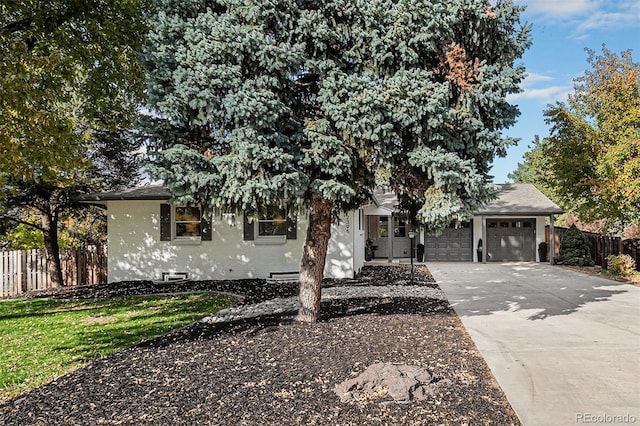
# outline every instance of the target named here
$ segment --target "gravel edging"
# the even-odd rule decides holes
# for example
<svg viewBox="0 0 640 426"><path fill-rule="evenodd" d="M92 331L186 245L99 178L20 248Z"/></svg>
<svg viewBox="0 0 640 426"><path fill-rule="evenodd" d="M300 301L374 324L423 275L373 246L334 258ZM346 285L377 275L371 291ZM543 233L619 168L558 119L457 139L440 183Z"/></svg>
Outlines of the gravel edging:
<svg viewBox="0 0 640 426"><path fill-rule="evenodd" d="M23 425L91 424L216 425L389 425L476 424L516 425L520 423L459 319L446 300L436 297L416 297L414 288L403 295L390 293L389 283L398 283L397 275L404 275L406 268L385 267L370 273L375 276L366 287L380 287L370 293L351 293L349 297L328 297L322 300L322 321L317 324L294 323L288 315L268 314L250 318L243 317L216 323L201 321L104 358L0 405L0 424ZM398 405L383 395L343 403L333 390L335 385L360 374L370 365L378 362L417 365L454 384L440 388L427 400ZM339 288L358 286L332 283L322 291L326 294L352 291ZM421 291L441 291L422 274Z"/></svg>

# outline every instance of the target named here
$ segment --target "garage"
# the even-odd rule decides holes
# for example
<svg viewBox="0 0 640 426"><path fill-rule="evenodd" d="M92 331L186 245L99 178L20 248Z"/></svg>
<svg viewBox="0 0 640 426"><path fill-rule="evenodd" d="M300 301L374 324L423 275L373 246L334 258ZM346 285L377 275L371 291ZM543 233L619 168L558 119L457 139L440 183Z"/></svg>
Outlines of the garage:
<svg viewBox="0 0 640 426"><path fill-rule="evenodd" d="M457 228L452 226L446 228L440 236L425 235L425 261L473 261L472 238L473 238L471 222L464 222Z"/></svg>
<svg viewBox="0 0 640 426"><path fill-rule="evenodd" d="M502 219L487 219L486 224L486 231L487 241L486 248L488 261L536 261L536 237L535 232L536 226L536 222L535 218L519 218L509 219L506 218Z"/></svg>

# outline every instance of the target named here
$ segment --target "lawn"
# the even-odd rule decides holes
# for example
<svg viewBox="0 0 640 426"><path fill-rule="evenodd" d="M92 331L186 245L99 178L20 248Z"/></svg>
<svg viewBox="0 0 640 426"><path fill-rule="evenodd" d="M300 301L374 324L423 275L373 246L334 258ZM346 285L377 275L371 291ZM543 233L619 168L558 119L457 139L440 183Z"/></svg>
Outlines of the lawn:
<svg viewBox="0 0 640 426"><path fill-rule="evenodd" d="M68 300L24 299L0 301L0 402L85 365L90 361L163 334L223 309L235 302L234 298L211 293L199 293L186 295L166 296L140 296L93 300Z"/></svg>

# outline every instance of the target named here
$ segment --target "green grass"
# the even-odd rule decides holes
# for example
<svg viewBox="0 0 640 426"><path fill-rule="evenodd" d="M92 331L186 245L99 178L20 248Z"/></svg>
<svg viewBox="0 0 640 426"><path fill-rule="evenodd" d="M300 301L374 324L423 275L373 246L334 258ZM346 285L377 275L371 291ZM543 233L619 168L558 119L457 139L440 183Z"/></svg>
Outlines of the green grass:
<svg viewBox="0 0 640 426"><path fill-rule="evenodd" d="M227 307L234 302L234 298L208 293L200 293L188 295L168 296L140 296L84 301L66 301L37 299L0 301L0 402L17 395L85 365L91 361L193 322Z"/></svg>

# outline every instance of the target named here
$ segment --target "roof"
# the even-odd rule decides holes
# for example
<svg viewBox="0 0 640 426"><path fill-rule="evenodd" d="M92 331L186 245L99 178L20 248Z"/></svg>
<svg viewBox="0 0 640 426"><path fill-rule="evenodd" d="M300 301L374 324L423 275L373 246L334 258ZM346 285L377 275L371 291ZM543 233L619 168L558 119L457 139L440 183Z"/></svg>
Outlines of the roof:
<svg viewBox="0 0 640 426"><path fill-rule="evenodd" d="M373 203L378 207L382 207L387 209L391 211L397 210L399 203L398 198L395 192L390 191L386 191L382 189L376 189L373 193Z"/></svg>
<svg viewBox="0 0 640 426"><path fill-rule="evenodd" d="M541 192L533 184L502 184L497 186L497 199L487 204L485 207L474 213L474 215L514 216L544 216L554 214L560 214L564 211ZM373 201L376 207L384 209L393 212L398 212L398 200L395 192L378 189L373 193Z"/></svg>
<svg viewBox="0 0 640 426"><path fill-rule="evenodd" d="M489 203L478 211L475 215L516 215L520 216L525 215L530 215L535 216L557 214L563 213L562 209L531 184L503 184L498 186L497 199Z"/></svg>
<svg viewBox="0 0 640 426"><path fill-rule="evenodd" d="M78 200L84 202L96 202L122 200L168 200L170 196L169 190L161 185L148 185L144 186L138 186L121 190L117 190L83 195L78 197Z"/></svg>
<svg viewBox="0 0 640 426"><path fill-rule="evenodd" d="M536 216L564 213L562 209L554 203L532 184L503 184L498 186L498 198L479 210L475 215L496 215L501 216L514 215L521 216L525 215ZM78 201L89 202L100 202L122 200L168 200L170 196L169 190L161 185L147 185L134 187L122 190L88 194L78 197ZM391 212L397 211L398 199L394 192L377 189L373 195L373 202L380 212L372 214L386 215Z"/></svg>

